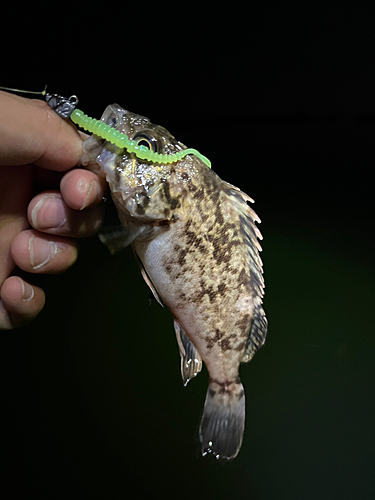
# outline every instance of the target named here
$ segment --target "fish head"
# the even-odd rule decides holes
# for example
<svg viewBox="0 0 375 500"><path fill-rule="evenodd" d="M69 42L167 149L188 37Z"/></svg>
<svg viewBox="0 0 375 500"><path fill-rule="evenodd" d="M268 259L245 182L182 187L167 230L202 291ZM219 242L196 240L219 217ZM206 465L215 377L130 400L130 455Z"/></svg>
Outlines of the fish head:
<svg viewBox="0 0 375 500"><path fill-rule="evenodd" d="M170 171L170 164L156 163L143 159L138 158L135 153L130 152L125 148L120 148L97 135L93 135L83 143L84 158L83 163L95 162L100 168L100 173L106 176L108 181L115 189L120 187L118 178L121 177L121 186L131 189L137 187L146 187L154 183ZM108 105L100 120L123 134L139 146L143 146L152 151L164 155L170 155L186 149L185 145L178 141L164 127L154 124L147 118L124 109L117 104Z"/></svg>
<svg viewBox="0 0 375 500"><path fill-rule="evenodd" d="M125 148L121 148L96 135L92 135L82 145L84 153L82 163L107 179L115 204L120 205L133 215L137 216L137 209L147 201L149 212L153 212L155 218L159 218L165 207L159 206L162 201L156 194L171 175L177 175L182 178L186 178L186 170L190 171L198 161L196 157L186 156L174 163L160 163L138 158L134 152L130 152ZM126 110L117 104L108 105L100 120L137 143L161 155L170 155L186 149L185 145L179 141L163 127L152 123L148 118ZM155 203L159 205L153 207Z"/></svg>

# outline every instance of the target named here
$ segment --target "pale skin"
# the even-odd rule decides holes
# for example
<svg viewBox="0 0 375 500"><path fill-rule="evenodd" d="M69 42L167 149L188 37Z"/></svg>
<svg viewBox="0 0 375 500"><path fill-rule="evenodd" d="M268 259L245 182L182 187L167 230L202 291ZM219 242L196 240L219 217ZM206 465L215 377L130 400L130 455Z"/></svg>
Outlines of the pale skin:
<svg viewBox="0 0 375 500"><path fill-rule="evenodd" d="M24 98L0 91L0 329L9 330L29 322L41 312L45 303L45 295L42 289L32 284L32 274L57 274L65 271L76 261L78 249L75 239L93 235L99 226L104 212L100 204L106 189L105 181L92 172L77 167L82 155L81 143L84 137L69 120L62 119L43 101ZM17 268L30 273L30 280L21 279L17 274Z"/></svg>

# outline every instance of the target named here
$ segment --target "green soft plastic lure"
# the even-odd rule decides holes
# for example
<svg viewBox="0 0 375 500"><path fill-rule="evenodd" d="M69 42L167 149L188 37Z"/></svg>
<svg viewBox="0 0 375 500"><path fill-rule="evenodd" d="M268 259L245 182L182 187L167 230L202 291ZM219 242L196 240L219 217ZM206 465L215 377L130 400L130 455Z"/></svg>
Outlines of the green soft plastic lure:
<svg viewBox="0 0 375 500"><path fill-rule="evenodd" d="M150 150L145 146L138 146L136 141L130 140L126 134L121 133L110 126L99 120L89 117L80 110L75 108L70 115L72 122L85 130L98 136L106 140L120 148L125 148L128 152L133 153L139 158L158 163L173 163L180 160L187 155L191 154L196 156L207 166L211 169L211 165L210 161L196 150L191 148L168 155L159 154Z"/></svg>
<svg viewBox="0 0 375 500"><path fill-rule="evenodd" d="M79 127L101 138L106 140L120 148L125 149L130 153L134 153L139 159L143 159L151 162L165 164L177 162L187 155L193 155L197 157L209 168L211 168L211 163L209 159L201 154L197 150L190 148L186 149L173 154L165 155L152 151L145 146L139 145L125 134L121 133L110 126L99 120L90 117L75 107L78 103L78 98L74 95L68 98L55 94L48 94L45 89L41 92L27 92L28 93L45 95L47 102L53 110L63 118L69 118ZM4 87L0 87L5 90L20 92L26 92L26 91Z"/></svg>

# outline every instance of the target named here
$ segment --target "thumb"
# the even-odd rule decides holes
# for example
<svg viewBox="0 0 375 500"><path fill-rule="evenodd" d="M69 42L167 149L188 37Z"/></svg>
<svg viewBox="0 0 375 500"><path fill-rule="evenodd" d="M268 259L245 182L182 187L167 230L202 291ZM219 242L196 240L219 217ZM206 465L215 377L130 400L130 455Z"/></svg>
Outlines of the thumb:
<svg viewBox="0 0 375 500"><path fill-rule="evenodd" d="M0 165L20 165L33 163L47 169L62 171L70 169L78 163L82 155L80 135L74 125L68 120L63 119L54 112L45 101L23 98L15 95L0 91Z"/></svg>

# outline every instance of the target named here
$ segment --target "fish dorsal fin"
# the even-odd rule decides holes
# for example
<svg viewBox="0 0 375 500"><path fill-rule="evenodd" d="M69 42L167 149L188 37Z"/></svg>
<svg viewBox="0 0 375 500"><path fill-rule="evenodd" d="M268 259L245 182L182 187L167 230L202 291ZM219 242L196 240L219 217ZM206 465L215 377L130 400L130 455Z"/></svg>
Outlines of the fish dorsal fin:
<svg viewBox="0 0 375 500"><path fill-rule="evenodd" d="M254 302L255 302L255 306L251 325L250 332L247 341L246 346L241 362L245 363L251 360L254 355L257 351L264 343L266 339L268 322L262 305L261 299L257 297Z"/></svg>
<svg viewBox="0 0 375 500"><path fill-rule="evenodd" d="M257 215L248 204L247 202L254 202L251 198L235 186L223 181L223 190L227 194L229 202L239 215L240 219L240 228L246 248L248 257L248 271L253 292L253 299L254 309L252 322L242 362L246 362L250 360L258 349L264 344L267 332L267 320L262 305L262 299L264 292L264 284L262 262L259 253L262 249L258 240L263 238L255 223L261 221Z"/></svg>
<svg viewBox="0 0 375 500"><path fill-rule="evenodd" d="M202 368L202 360L200 355L198 351L186 334L177 321L174 321L174 326L177 340L180 352L181 360L181 373L184 385L185 387L188 383L188 382L200 372Z"/></svg>

